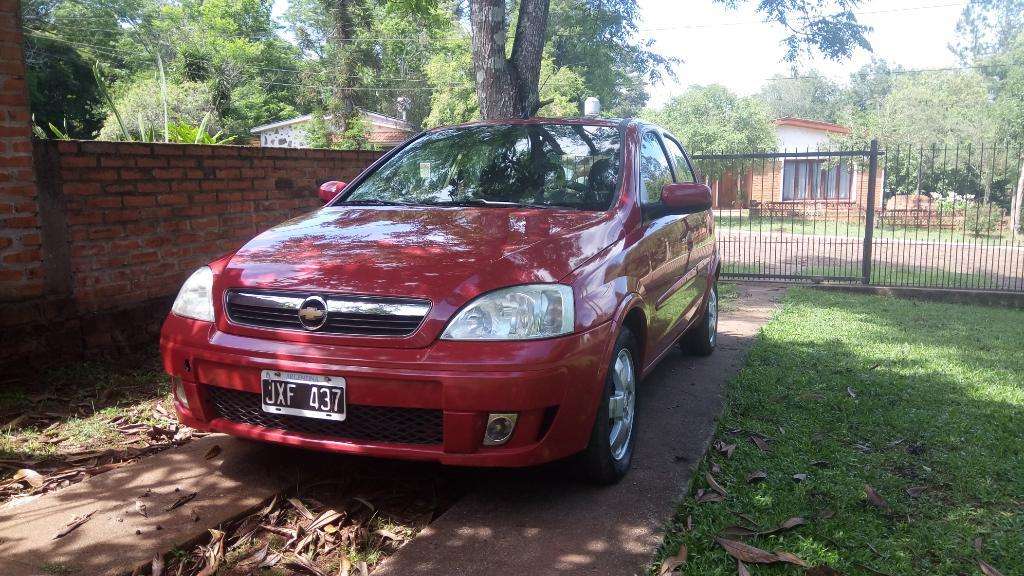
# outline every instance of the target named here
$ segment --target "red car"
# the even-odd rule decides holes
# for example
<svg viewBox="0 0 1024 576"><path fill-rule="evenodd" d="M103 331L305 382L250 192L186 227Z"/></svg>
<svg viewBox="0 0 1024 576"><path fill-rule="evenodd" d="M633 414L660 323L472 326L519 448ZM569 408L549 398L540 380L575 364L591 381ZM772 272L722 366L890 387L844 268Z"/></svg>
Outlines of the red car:
<svg viewBox="0 0 1024 576"><path fill-rule="evenodd" d="M193 428L304 448L473 466L528 466L576 455L581 473L594 482L609 483L620 479L630 465L635 436L637 384L677 343L693 354L710 355L716 344L718 261L709 188L699 183L680 141L657 127L639 122L587 119L523 119L429 130L385 155L349 184L331 182L320 188L326 206L269 229L235 252L197 270L184 284L162 329L163 366L171 376L180 421Z"/></svg>

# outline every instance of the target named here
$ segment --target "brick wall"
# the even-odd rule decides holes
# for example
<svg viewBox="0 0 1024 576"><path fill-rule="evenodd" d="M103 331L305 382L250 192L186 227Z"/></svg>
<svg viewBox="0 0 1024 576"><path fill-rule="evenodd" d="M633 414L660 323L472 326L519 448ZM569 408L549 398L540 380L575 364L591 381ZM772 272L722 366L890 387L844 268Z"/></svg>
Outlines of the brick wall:
<svg viewBox="0 0 1024 576"><path fill-rule="evenodd" d="M235 249L262 230L320 205L316 188L326 180L350 180L381 154L376 152L72 141L36 141L33 146L38 198L26 197L38 212L37 234L42 235L24 264L39 267L46 280L43 291L8 297L10 314L0 314L0 342L18 342L18 346L0 347L0 364L35 352L69 359L93 351L128 348L140 342L152 346L157 329L182 281L197 267Z"/></svg>
<svg viewBox="0 0 1024 576"><path fill-rule="evenodd" d="M41 232L36 200L36 189L32 166L33 161L31 141L30 120L23 54L19 7L17 0L0 0L0 302L41 295L45 289L41 252Z"/></svg>

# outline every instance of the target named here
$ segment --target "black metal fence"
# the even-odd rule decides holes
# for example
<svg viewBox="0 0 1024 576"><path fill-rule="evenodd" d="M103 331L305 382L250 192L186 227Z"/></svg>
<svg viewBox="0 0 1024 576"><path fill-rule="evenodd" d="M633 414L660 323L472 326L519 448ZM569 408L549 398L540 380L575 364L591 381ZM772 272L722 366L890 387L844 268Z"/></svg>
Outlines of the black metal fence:
<svg viewBox="0 0 1024 576"><path fill-rule="evenodd" d="M1021 168L1024 150L1011 146L893 146L882 151L874 141L865 149L832 149L728 154L694 154L693 159L711 185L715 197L717 232L726 276L811 282L859 283L894 286L1024 291L1024 241Z"/></svg>

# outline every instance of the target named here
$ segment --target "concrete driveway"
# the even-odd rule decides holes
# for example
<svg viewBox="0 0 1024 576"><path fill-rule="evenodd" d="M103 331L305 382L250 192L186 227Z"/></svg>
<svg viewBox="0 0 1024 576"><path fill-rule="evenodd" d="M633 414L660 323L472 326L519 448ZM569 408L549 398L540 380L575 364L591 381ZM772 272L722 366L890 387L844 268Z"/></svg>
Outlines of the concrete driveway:
<svg viewBox="0 0 1024 576"><path fill-rule="evenodd" d="M401 576L418 575L453 576L487 574L641 574L662 541L662 529L672 515L712 437L716 420L722 410L724 385L742 366L745 354L782 295L782 287L740 285L741 298L721 315L719 348L711 358L694 359L673 352L639 387L637 443L632 471L618 486L599 488L565 480L558 467L523 472L497 471L479 473L476 488L374 571L375 575Z"/></svg>

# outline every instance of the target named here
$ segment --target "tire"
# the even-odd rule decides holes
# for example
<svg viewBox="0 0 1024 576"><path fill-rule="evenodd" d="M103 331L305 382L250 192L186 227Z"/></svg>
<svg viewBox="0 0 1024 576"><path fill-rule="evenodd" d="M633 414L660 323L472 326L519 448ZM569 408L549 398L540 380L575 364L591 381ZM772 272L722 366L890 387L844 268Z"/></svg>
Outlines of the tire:
<svg viewBox="0 0 1024 576"><path fill-rule="evenodd" d="M701 318L686 332L680 342L680 346L685 353L697 356L709 356L714 352L717 342L718 304L717 279L709 292L708 300Z"/></svg>
<svg viewBox="0 0 1024 576"><path fill-rule="evenodd" d="M630 466L636 438L636 393L639 376L637 339L628 328L623 327L617 337L609 365L601 398L587 448L579 456L579 474L582 480L592 484L605 485L615 484L625 476ZM612 403L619 407L616 411L618 416L612 417ZM617 398L613 403L613 396Z"/></svg>

